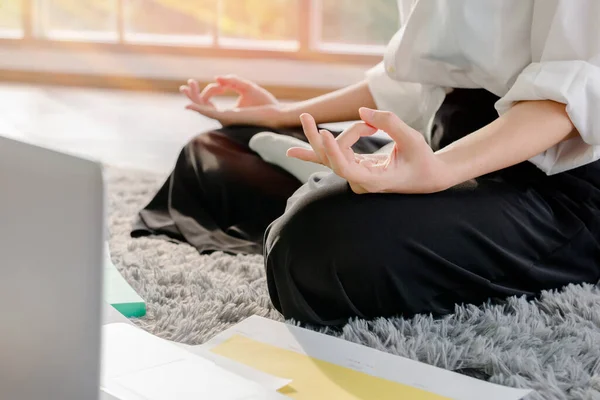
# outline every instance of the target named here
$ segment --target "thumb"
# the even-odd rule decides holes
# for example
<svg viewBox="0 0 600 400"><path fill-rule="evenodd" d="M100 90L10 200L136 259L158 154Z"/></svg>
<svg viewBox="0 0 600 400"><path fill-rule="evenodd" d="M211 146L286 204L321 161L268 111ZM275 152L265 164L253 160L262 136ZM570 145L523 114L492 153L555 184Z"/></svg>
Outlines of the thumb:
<svg viewBox="0 0 600 400"><path fill-rule="evenodd" d="M404 149L410 148L416 145L419 138L416 136L421 136L421 134L417 132L393 113L388 111L380 111L362 107L359 111L362 120L369 125L385 132L397 143Z"/></svg>
<svg viewBox="0 0 600 400"><path fill-rule="evenodd" d="M212 106L194 103L193 103L186 105L185 109L198 112L199 113L207 117L219 120L219 116L220 117L222 113Z"/></svg>

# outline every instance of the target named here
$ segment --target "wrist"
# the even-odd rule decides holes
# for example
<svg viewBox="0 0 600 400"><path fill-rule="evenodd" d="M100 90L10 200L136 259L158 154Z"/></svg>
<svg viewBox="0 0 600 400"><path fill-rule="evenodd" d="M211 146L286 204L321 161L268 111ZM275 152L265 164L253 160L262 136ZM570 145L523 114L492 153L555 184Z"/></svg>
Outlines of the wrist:
<svg viewBox="0 0 600 400"><path fill-rule="evenodd" d="M465 157L460 151L453 151L452 146L451 145L435 153L436 158L440 164L438 178L436 183L440 189L440 191L448 189L474 178L473 173L474 169L470 157Z"/></svg>
<svg viewBox="0 0 600 400"><path fill-rule="evenodd" d="M296 102L291 104L280 104L277 109L276 117L274 122L277 128L286 128L298 126L300 125L299 118L299 114L295 108Z"/></svg>

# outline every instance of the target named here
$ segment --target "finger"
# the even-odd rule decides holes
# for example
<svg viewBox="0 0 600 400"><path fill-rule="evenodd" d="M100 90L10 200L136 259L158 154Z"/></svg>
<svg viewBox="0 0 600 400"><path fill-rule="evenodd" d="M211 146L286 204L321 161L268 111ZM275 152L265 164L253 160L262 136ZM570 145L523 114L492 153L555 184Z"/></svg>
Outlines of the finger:
<svg viewBox="0 0 600 400"><path fill-rule="evenodd" d="M214 104L209 100L206 100L201 102L196 99L196 101L194 100L192 94L191 95L191 90L188 85L184 85L180 87L180 92L184 94L188 99L194 103L203 104L209 106L213 108L216 108Z"/></svg>
<svg viewBox="0 0 600 400"><path fill-rule="evenodd" d="M339 176L349 181L358 182L361 174L357 171L358 165L353 162L350 162L347 157L343 153L339 144L330 132L324 132L323 135L324 148L329 161L329 167Z"/></svg>
<svg viewBox="0 0 600 400"><path fill-rule="evenodd" d="M185 108L192 111L195 111L207 117L215 119L221 121L225 118L225 111L220 111L213 107L214 106L193 103L186 106Z"/></svg>
<svg viewBox="0 0 600 400"><path fill-rule="evenodd" d="M200 92L199 85L197 81L193 79L189 79L188 82L189 92L188 97L192 102L201 103Z"/></svg>
<svg viewBox="0 0 600 400"><path fill-rule="evenodd" d="M214 107L207 105L193 103L186 106L186 109L195 111L207 117L217 120L224 126L228 126L237 124L254 125L258 125L260 122L255 114L255 110L253 108L241 109L234 109L220 110Z"/></svg>
<svg viewBox="0 0 600 400"><path fill-rule="evenodd" d="M203 104L209 101L212 97L217 96L224 93L227 89L221 85L217 83L212 83L208 85L207 85L200 94L199 96Z"/></svg>
<svg viewBox="0 0 600 400"><path fill-rule="evenodd" d="M346 158L349 161L353 160L355 156L355 154L352 148L350 147L342 148L339 144L339 142L337 142L339 147L342 152L342 153ZM330 131L325 130L321 130L319 131L323 139L323 145L325 149L325 141L324 136L330 134L333 138L333 136ZM325 150L325 157L327 157L327 154Z"/></svg>
<svg viewBox="0 0 600 400"><path fill-rule="evenodd" d="M384 111L376 110L364 107L361 107L359 110L360 118L366 123L374 127L385 131L390 130L395 130L399 127L403 127L404 122L393 113L388 111Z"/></svg>
<svg viewBox="0 0 600 400"><path fill-rule="evenodd" d="M342 149L347 149L354 145L360 138L366 136L370 136L377 132L377 129L363 122L359 122L354 124L339 135L336 139Z"/></svg>
<svg viewBox="0 0 600 400"><path fill-rule="evenodd" d="M191 89L189 86L185 85L184 85L180 87L180 92L184 94L190 101L194 102L193 97L192 99Z"/></svg>
<svg viewBox="0 0 600 400"><path fill-rule="evenodd" d="M358 162L359 165L368 169L371 169L376 166L375 161L368 159L363 159Z"/></svg>
<svg viewBox="0 0 600 400"><path fill-rule="evenodd" d="M380 158L373 154L366 155L356 154L354 156L354 162L359 165L371 171L381 166L386 164L388 157L384 160Z"/></svg>
<svg viewBox="0 0 600 400"><path fill-rule="evenodd" d="M422 138L421 134L410 127L393 113L386 111L380 111L362 107L359 111L361 118L364 122L378 129L385 131L397 143L405 150L409 151L417 145Z"/></svg>
<svg viewBox="0 0 600 400"><path fill-rule="evenodd" d="M288 157L296 158L305 161L321 164L321 162L314 150L297 147L292 148L288 149L287 154Z"/></svg>
<svg viewBox="0 0 600 400"><path fill-rule="evenodd" d="M216 78L216 82L233 90L241 94L256 88L255 84L248 80L239 77L235 75L227 75L225 76L219 76Z"/></svg>
<svg viewBox="0 0 600 400"><path fill-rule="evenodd" d="M319 158L319 162L327 166L327 158L323 146L322 137L318 130L316 123L313 117L309 114L304 113L300 117L300 118L304 132L311 146Z"/></svg>
<svg viewBox="0 0 600 400"><path fill-rule="evenodd" d="M194 79L188 79L187 84L192 90L198 91L199 86L197 81Z"/></svg>

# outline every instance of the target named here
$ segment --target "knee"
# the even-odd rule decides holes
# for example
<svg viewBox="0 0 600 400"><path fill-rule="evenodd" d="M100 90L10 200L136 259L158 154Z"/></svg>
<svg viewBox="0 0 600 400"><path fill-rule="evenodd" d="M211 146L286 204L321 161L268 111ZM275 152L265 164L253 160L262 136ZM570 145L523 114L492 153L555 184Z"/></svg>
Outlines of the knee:
<svg viewBox="0 0 600 400"><path fill-rule="evenodd" d="M265 243L265 248L268 256L272 257L281 253L287 254L293 266L301 263L314 264L309 262L315 259L322 260L326 257L319 257L319 253L324 256L325 250L329 254L333 253L340 244L347 241L345 236L349 233L347 224L350 219L343 216L345 212L340 205L350 189L329 187L302 194L302 188L294 197L298 196L293 205L277 220L272 224L267 233Z"/></svg>
<svg viewBox="0 0 600 400"><path fill-rule="evenodd" d="M268 232L265 244L265 258L270 295L276 307L285 317L316 324L334 324L343 323L350 317L370 318L385 310L377 310L378 286L387 281L389 262L385 262L385 254L376 254L378 250L375 242L381 239L374 230L365 231L358 216L348 215L344 195L315 200L274 222Z"/></svg>
<svg viewBox="0 0 600 400"><path fill-rule="evenodd" d="M326 236L332 237L326 232L327 227L322 218L326 208L319 203L314 203L294 211L288 211L271 225L268 230L265 241L265 250L266 258L272 261L271 266L276 270L285 269L286 274L305 271L313 265L312 260L316 259L328 243L324 240Z"/></svg>
<svg viewBox="0 0 600 400"><path fill-rule="evenodd" d="M190 140L180 153L180 160L187 165L192 165L198 171L208 172L225 171L229 171L233 170L237 173L241 173L250 167L251 159L249 150L244 144L237 141L227 132L220 130L216 130L203 133Z"/></svg>
<svg viewBox="0 0 600 400"><path fill-rule="evenodd" d="M319 221L317 210L309 208L296 212L292 215L284 215L270 226L267 232L265 242L265 263L269 293L274 306L287 318L309 323L322 324L327 319L324 315L322 296L326 291L330 282L326 279L328 258L331 251L329 244L324 238L326 235Z"/></svg>
<svg viewBox="0 0 600 400"><path fill-rule="evenodd" d="M333 246L331 242L333 237L328 222L332 216L327 214L330 208L327 201L317 201L309 202L302 206L295 205L287 211L269 227L265 236L265 263L270 295L276 307L287 318L292 318L307 322L317 322L306 307L302 305L307 296L311 297L311 292L317 288L311 285L311 279L317 280L324 271L323 267L331 253Z"/></svg>
<svg viewBox="0 0 600 400"><path fill-rule="evenodd" d="M216 130L202 133L190 140L186 146L187 150L196 152L201 151L208 151L225 148L234 147L238 144L225 132Z"/></svg>
<svg viewBox="0 0 600 400"><path fill-rule="evenodd" d="M197 136L188 143L189 146L204 148L224 148L236 148L234 149L249 151L248 144L252 137L265 129L255 126L230 126L204 132Z"/></svg>

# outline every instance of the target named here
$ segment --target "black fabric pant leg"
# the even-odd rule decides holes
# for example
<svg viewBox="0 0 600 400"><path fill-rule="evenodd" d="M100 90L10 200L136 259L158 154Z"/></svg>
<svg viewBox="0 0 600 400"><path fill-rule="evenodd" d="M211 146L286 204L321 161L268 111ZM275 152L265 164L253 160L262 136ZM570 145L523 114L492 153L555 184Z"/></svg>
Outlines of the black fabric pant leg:
<svg viewBox="0 0 600 400"><path fill-rule="evenodd" d="M247 146L250 140L257 133L269 129L255 126L233 126L203 133L190 141L181 151L174 169L163 186L151 201L140 213L140 218L131 235L164 234L187 242L203 253L222 251L233 253L258 254L262 253L262 238L267 225L283 213L287 199L301 185L294 177L281 169L265 162ZM297 135L297 131L288 131L289 135Z"/></svg>
<svg viewBox="0 0 600 400"><path fill-rule="evenodd" d="M283 213L288 198L301 184L296 178L280 168L265 162L249 148L248 143L255 134L271 129L254 126L232 126L201 134L187 144L180 153L175 168L163 186L145 208L141 211L132 231L132 236L137 237L150 234L164 234L175 239L185 241L193 245L202 253L221 251L232 253L250 253L261 254L264 232L268 225ZM373 138L362 138L353 148L360 153L372 152L387 144L385 140ZM301 129L290 129L277 132L307 141Z"/></svg>
<svg viewBox="0 0 600 400"><path fill-rule="evenodd" d="M545 289L558 288L570 283L597 282L600 277L600 249L597 239L580 218L560 202L525 185L496 177L479 179L475 185L463 185L437 194L425 195L376 194L356 195L349 188L347 182L330 173L302 196L270 227L265 244L267 279L272 301L285 317L316 324L341 324L351 317L369 318L399 315L409 317L418 313L446 314L453 312L456 303L480 304L491 298L505 298L511 295L534 295Z"/></svg>
<svg viewBox="0 0 600 400"><path fill-rule="evenodd" d="M445 314L451 312L457 302L479 304L491 298L504 298L510 295L534 295L543 289L558 288L568 283L597 282L600 272L600 161L550 178L529 163L523 163L440 193L429 195L354 195L345 181L331 174L322 181L315 179L295 194L286 213L270 226L265 238L265 260L269 290L273 303L286 317L319 324L339 324L354 316L369 318L394 315L410 316L417 313ZM483 90L457 89L447 96L434 120L432 148L442 148L498 118L493 106L498 97Z"/></svg>

